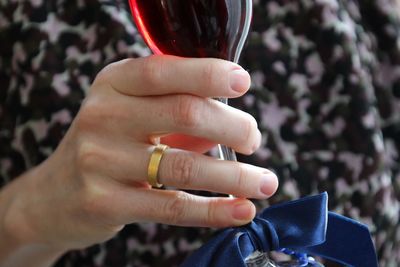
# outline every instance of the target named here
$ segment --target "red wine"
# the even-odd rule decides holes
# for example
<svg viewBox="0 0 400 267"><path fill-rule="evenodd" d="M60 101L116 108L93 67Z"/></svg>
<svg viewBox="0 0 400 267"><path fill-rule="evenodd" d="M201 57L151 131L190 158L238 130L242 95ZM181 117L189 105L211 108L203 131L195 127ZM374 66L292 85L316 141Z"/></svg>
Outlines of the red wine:
<svg viewBox="0 0 400 267"><path fill-rule="evenodd" d="M252 0L129 0L133 15L138 28L147 43L155 54L165 54L186 57L211 57L220 58L233 61L237 61L248 33L251 18Z"/></svg>

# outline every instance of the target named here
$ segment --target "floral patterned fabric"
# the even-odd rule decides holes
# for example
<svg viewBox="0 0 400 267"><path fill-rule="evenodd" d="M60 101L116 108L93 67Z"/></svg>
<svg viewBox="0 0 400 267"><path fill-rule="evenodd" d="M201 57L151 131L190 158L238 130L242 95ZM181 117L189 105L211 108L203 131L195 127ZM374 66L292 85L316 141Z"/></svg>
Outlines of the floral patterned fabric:
<svg viewBox="0 0 400 267"><path fill-rule="evenodd" d="M330 195L330 209L368 224L373 234L381 266L397 266L400 261L400 50L400 4L394 0L254 0L254 20L248 44L240 62L252 74L253 84L251 91L245 96L232 102L233 105L254 115L258 121L264 137L263 146L251 157L238 156L241 161L273 169L280 178L280 189L272 199L255 203L261 208L271 204L325 191ZM0 0L0 185L4 185L50 156L66 132L97 72L110 62L129 57L145 56L149 53L132 23L127 2L122 0L108 1L86 0L59 0L49 1ZM55 266L104 267L178 266L186 256L209 238L214 230L173 227L148 223L129 225L110 241L81 251L73 251L65 255Z"/></svg>

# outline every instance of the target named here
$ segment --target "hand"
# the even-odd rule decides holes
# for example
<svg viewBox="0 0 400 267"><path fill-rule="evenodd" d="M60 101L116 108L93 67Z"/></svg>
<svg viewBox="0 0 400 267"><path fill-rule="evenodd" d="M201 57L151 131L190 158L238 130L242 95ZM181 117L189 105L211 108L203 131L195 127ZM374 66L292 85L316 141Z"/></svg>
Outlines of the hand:
<svg viewBox="0 0 400 267"><path fill-rule="evenodd" d="M255 119L248 114L215 101L210 97L239 97L248 90L250 83L249 75L236 64L216 59L186 59L163 56L154 56L147 58L124 60L110 65L100 72L71 127L53 155L42 164L11 185L9 190L14 194L6 215L8 232L17 232L21 242L34 242L67 249L81 248L107 240L129 223L152 221L167 224L188 226L223 227L248 223L255 215L254 205L246 199L214 198L200 197L179 191L151 189L147 182L147 171L150 155L154 147L153 141L158 138L173 148L167 150L160 164L159 183L182 189L203 190L235 195L239 197L264 199L274 193L277 187L277 177L268 170L236 162L222 161L200 154L218 143L222 143L241 153L251 154L260 146L261 138Z"/></svg>

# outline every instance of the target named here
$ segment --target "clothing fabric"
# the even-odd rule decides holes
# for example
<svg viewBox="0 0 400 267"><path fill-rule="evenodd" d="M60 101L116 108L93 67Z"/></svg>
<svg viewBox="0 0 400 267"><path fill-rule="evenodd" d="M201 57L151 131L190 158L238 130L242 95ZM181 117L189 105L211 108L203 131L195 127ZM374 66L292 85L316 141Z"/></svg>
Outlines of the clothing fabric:
<svg viewBox="0 0 400 267"><path fill-rule="evenodd" d="M257 201L257 207L264 208L271 204L325 191L330 195L329 209L367 224L372 232L381 266L397 266L400 261L400 56L400 9L396 0L254 0L254 14L252 31L240 62L252 75L252 90L245 96L230 103L256 117L264 137L262 148L250 157L239 156L239 160L274 170L280 179L280 187L276 195L268 201ZM60 0L48 1L0 0L0 184L3 186L50 156L69 127L97 73L107 64L128 57L146 56L150 53L139 36L132 21L127 2L120 0L110 1L88 0ZM146 266L178 266L186 256L208 239L215 230L173 227L153 224L136 224L128 226L109 242L66 254L55 266L105 267Z"/></svg>
<svg viewBox="0 0 400 267"><path fill-rule="evenodd" d="M345 266L358 267L378 267L375 249L373 245L368 227L355 221L327 210L328 195L325 193L306 197L300 199L275 205L264 210L249 224L241 227L228 228L220 232L208 242L186 259L181 267L198 267L221 266L239 267L254 266L264 267L276 265L263 263L265 255L260 259L260 252L275 251L289 251L299 264L291 264L290 266L314 267L315 259L309 259L307 255L319 256L325 259L330 259Z"/></svg>

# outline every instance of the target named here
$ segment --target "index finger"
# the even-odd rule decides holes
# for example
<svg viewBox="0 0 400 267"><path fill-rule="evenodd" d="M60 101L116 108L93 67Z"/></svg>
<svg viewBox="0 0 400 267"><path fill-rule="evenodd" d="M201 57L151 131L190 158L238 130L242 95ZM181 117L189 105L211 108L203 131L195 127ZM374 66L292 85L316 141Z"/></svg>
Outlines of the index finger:
<svg viewBox="0 0 400 267"><path fill-rule="evenodd" d="M190 94L203 97L222 97L231 98L243 95L250 88L250 76L245 70L235 63L219 59L205 58L183 58L171 56L150 56L150 57L134 59L126 59L109 65L102 70L96 79L97 82L104 82L108 84L115 90L122 94L133 96L148 96L174 94Z"/></svg>

